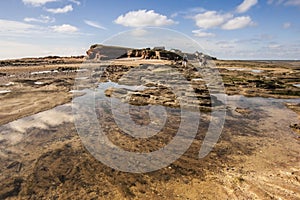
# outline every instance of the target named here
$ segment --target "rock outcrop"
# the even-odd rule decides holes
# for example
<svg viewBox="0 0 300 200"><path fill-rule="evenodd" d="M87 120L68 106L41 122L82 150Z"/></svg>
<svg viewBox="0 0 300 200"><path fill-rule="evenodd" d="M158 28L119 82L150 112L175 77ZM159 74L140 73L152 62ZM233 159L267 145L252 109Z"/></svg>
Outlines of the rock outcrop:
<svg viewBox="0 0 300 200"><path fill-rule="evenodd" d="M216 58L204 54L197 51L194 53L185 53L180 50L175 49L167 50L163 47L154 47L153 49L149 48L137 49L123 47L113 46L107 46L99 44L95 44L90 47L90 49L86 52L87 54L88 59L99 60L106 60L122 58L131 58L152 59L175 60L175 61L184 59L183 58L185 54L189 60L195 59L200 58L198 57L204 58L207 60L216 60Z"/></svg>
<svg viewBox="0 0 300 200"><path fill-rule="evenodd" d="M126 54L129 49L130 51L130 48L113 46L107 46L99 44L94 44L94 46L93 44L87 52L86 51L88 59L103 60L107 60L119 58L121 55Z"/></svg>
<svg viewBox="0 0 300 200"><path fill-rule="evenodd" d="M157 49L159 48L154 49L147 48L143 49L134 49L128 50L126 54L124 54L118 58L134 58L138 57L142 59L155 59L172 60L182 60L182 56L176 53L169 51L162 49L164 48Z"/></svg>

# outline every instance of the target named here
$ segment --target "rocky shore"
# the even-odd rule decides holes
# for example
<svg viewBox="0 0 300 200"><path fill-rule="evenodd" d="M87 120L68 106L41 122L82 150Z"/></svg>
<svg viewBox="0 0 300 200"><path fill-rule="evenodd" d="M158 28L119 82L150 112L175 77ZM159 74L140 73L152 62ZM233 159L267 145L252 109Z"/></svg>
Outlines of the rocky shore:
<svg viewBox="0 0 300 200"><path fill-rule="evenodd" d="M170 59L145 58L128 56L128 47L117 53L126 56L103 65L101 58L89 50L88 56L93 54L93 60L88 60L84 57L63 58L59 57L36 58L0 61L0 161L0 199L215 199L216 195L221 199L299 199L300 189L300 139L299 130L300 118L299 107L300 89L299 85L300 69L300 62L294 61L229 61L210 59L206 60L216 71L207 71L208 66L199 66L202 71L192 65L192 57L186 66L182 66L182 58ZM108 167L94 158L84 145L76 130L71 104L72 98L84 95L83 88L87 87L93 92L98 91L102 83L112 83L104 92L105 98L116 99L131 106L131 116L138 126L150 124L149 107L155 105L164 107L169 116L163 129L156 135L148 139L140 139L133 138L120 129L113 118L111 108L97 110L97 115L108 138L123 149L134 152L150 152L161 148L170 142L175 135L181 121L180 108L201 112L201 116L197 134L193 142L186 152L176 161L168 166L159 170L142 174L125 173ZM217 107L225 107L227 113L221 137L209 155L202 159L197 158L211 119L211 104ZM228 98L226 105L210 93L217 94L222 85ZM215 77L214 72L219 72L220 80ZM105 55L106 59L113 55Z"/></svg>

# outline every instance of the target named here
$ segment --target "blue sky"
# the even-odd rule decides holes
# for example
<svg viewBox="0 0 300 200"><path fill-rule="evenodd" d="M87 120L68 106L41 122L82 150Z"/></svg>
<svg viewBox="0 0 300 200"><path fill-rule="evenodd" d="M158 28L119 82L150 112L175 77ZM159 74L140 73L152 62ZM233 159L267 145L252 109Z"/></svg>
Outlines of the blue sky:
<svg viewBox="0 0 300 200"><path fill-rule="evenodd" d="M233 0L229 1L213 0L151 0L146 1L138 0L113 0L109 1L75 0L2 0L0 4L0 59L53 55L67 56L72 55L83 55L90 45L97 43L101 43L108 38L121 32L130 30L138 36L147 35L147 27L155 27L166 28L180 32L198 42L204 52L221 59L300 59L300 0ZM141 47L134 41L129 40L132 47ZM157 41L160 46L164 45L163 39ZM166 37L168 31L159 33ZM127 40L123 33L122 39ZM157 33L154 37L161 37Z"/></svg>

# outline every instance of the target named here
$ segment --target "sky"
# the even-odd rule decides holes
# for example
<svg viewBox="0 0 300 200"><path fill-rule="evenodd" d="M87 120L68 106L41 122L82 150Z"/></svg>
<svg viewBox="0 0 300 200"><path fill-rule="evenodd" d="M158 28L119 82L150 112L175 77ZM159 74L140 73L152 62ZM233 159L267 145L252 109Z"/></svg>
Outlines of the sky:
<svg viewBox="0 0 300 200"><path fill-rule="evenodd" d="M186 47L185 39L199 44L199 51L206 53L219 59L268 59L275 60L279 59L300 60L300 0L233 0L229 1L219 0L112 0L25 0L1 0L0 5L0 59L6 59L26 57L36 57L52 55L66 56L77 55L84 55L91 45L97 43L104 43L116 45L130 45L129 47L148 47L145 45L167 46L167 48L177 48ZM151 38L155 43L146 43L142 46L138 38L143 38L144 42ZM183 49L191 52L197 49Z"/></svg>

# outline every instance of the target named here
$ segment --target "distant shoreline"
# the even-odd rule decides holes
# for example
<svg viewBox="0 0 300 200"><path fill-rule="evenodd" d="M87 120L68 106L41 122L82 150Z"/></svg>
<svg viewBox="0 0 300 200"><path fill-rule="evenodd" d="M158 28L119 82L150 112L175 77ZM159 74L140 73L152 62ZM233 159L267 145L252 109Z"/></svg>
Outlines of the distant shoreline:
<svg viewBox="0 0 300 200"><path fill-rule="evenodd" d="M34 60L47 59L59 59L78 58L82 58L86 57L86 55L82 55L66 56L53 56L49 55L51 56L32 57L13 58L1 59L0 58L0 62L5 61L10 61L23 60L36 59ZM217 57L217 60L222 61L233 61L250 62L299 62L300 60L300 59L218 59Z"/></svg>
<svg viewBox="0 0 300 200"><path fill-rule="evenodd" d="M42 59L61 59L66 58L64 59L73 58L83 58L87 56L83 55L69 56L55 56L49 55L51 56L46 56L34 57L30 57L14 58L0 59L0 63L2 61L9 61L24 60L37 59L35 60Z"/></svg>

